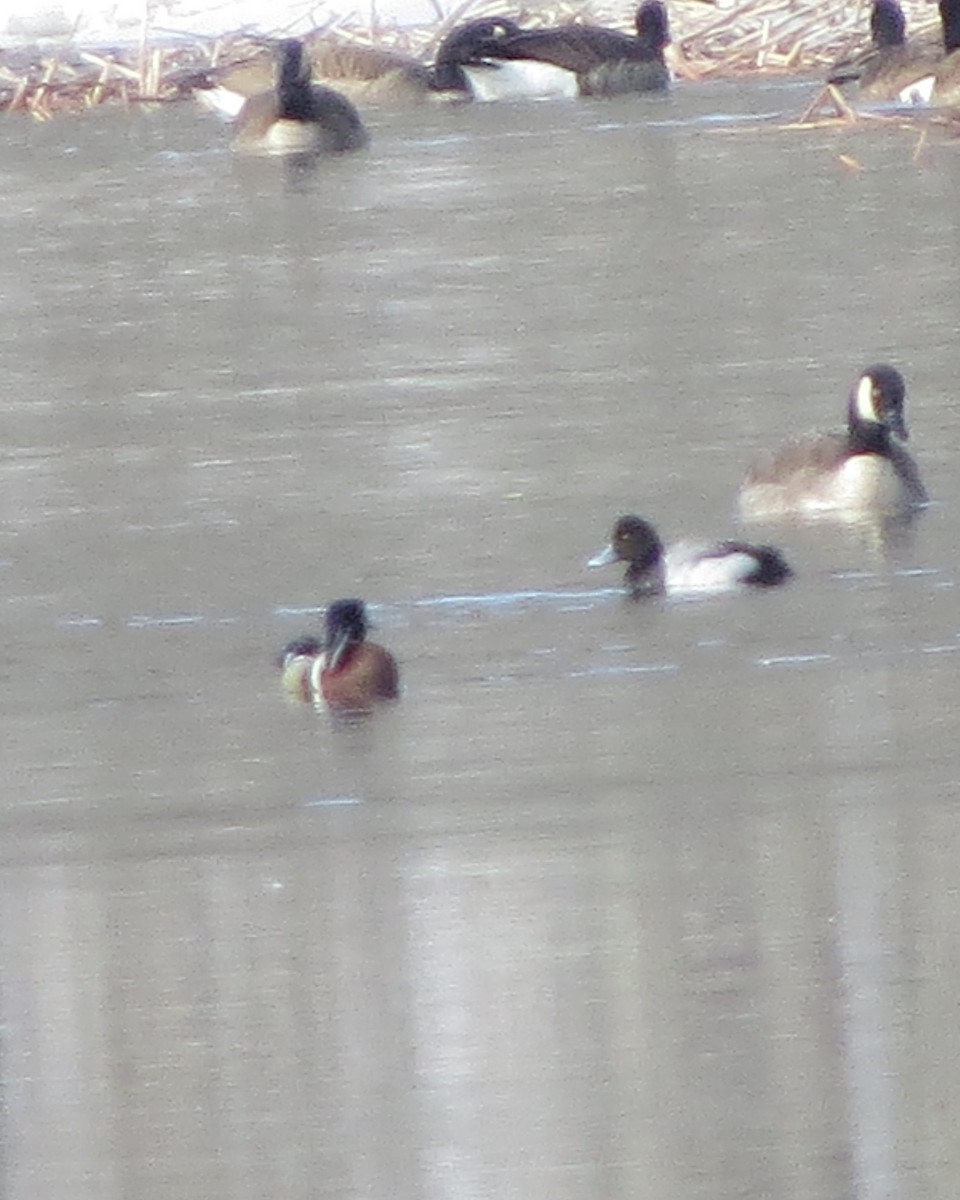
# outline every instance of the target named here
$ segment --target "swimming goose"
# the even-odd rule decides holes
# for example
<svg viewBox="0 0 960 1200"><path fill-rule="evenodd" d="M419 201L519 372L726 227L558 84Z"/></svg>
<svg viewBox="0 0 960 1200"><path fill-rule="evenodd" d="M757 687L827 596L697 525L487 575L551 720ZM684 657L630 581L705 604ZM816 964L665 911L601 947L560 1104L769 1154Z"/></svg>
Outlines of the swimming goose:
<svg viewBox="0 0 960 1200"><path fill-rule="evenodd" d="M857 82L859 96L865 100L892 101L913 105L930 103L934 89L934 71L944 55L944 45L947 34L947 19L942 16L942 29L935 33L925 32L907 40L905 18L898 0L874 0L870 18L871 46L866 50L837 64L826 81L837 86ZM944 5L956 7L958 0L942 0L941 13Z"/></svg>
<svg viewBox="0 0 960 1200"><path fill-rule="evenodd" d="M746 587L770 587L786 581L793 573L778 549L731 540L715 543L678 542L665 548L655 529L648 521L635 515L624 515L615 523L609 544L586 564L592 568L624 561L627 565L625 582L633 594L651 594L731 591Z"/></svg>
<svg viewBox="0 0 960 1200"><path fill-rule="evenodd" d="M489 40L473 37L472 60L462 62L461 68L468 78L475 98L483 100L510 99L520 96L594 96L665 90L671 80L662 54L669 41L667 13L661 0L645 0L636 13L636 36L594 25L572 24L536 30L505 29ZM531 81L525 89L525 78Z"/></svg>
<svg viewBox="0 0 960 1200"><path fill-rule="evenodd" d="M314 85L332 87L354 102L364 104L415 103L430 95L432 88L431 71L424 63L398 52L325 36L306 39L304 45L310 64L311 80ZM275 75L274 64L270 56L260 54L250 60L189 77L195 96L201 104L227 119L236 118L245 100L272 88Z"/></svg>
<svg viewBox="0 0 960 1200"><path fill-rule="evenodd" d="M455 99L485 101L495 99L507 99L530 95L557 95L551 72L544 72L538 84L532 77L526 85L522 75L491 58L502 40L518 35L523 31L517 23L504 17L474 19L454 28L439 44L431 71L431 85L437 95Z"/></svg>
<svg viewBox="0 0 960 1200"><path fill-rule="evenodd" d="M399 672L394 656L382 646L366 641L367 627L365 605L360 599L342 599L329 604L325 619L325 636L323 642L312 636L301 636L288 643L278 657L277 662L282 671L282 685L287 692L306 702L323 703L332 710L347 713L367 712L381 702L396 699L399 694Z"/></svg>
<svg viewBox="0 0 960 1200"><path fill-rule="evenodd" d="M279 44L279 68L276 86L246 100L236 118L233 148L240 153L260 154L335 153L360 149L368 143L368 134L354 106L334 89L311 85L309 62L302 43L296 39L287 39Z"/></svg>
<svg viewBox="0 0 960 1200"><path fill-rule="evenodd" d="M888 364L878 364L865 369L850 392L846 433L818 433L791 442L749 467L739 493L740 514L747 519L775 518L787 515L900 516L927 502L927 495L914 460L901 443L909 436L904 418L905 386L900 372Z"/></svg>
<svg viewBox="0 0 960 1200"><path fill-rule="evenodd" d="M370 104L416 102L422 100L431 90L431 74L427 65L410 56L392 50L323 37L311 40L308 45L313 82L335 87L354 101Z"/></svg>

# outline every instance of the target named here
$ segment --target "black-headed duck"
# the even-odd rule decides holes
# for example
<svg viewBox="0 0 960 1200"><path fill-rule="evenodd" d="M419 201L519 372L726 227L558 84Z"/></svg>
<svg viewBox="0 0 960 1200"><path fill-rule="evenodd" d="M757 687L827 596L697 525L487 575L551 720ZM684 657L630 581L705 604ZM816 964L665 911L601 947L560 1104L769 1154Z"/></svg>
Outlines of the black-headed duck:
<svg viewBox="0 0 960 1200"><path fill-rule="evenodd" d="M633 514L621 516L615 523L609 544L597 555L588 561L588 567L600 567L619 562L627 563L625 583L634 595L652 595L715 592L727 592L747 587L766 588L785 582L793 573L779 550L765 545L755 545L732 540L713 543L679 542L666 547L649 521Z"/></svg>

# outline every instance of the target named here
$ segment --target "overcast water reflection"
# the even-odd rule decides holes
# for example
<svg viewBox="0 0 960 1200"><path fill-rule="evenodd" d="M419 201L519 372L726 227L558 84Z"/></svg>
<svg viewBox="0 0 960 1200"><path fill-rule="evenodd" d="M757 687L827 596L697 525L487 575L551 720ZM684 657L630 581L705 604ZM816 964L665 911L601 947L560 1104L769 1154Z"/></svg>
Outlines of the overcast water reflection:
<svg viewBox="0 0 960 1200"><path fill-rule="evenodd" d="M960 1086L955 1039L958 948L958 412L955 400L960 160L955 146L895 129L782 131L814 84L680 85L670 98L372 113L370 151L290 177L277 162L233 162L223 130L188 107L2 127L0 559L5 657L0 963L5 1193L8 1198L299 1197L687 1200L952 1196L960 1168ZM584 566L619 512L640 511L668 536L731 534L738 479L752 455L796 432L842 422L847 389L863 366L880 359L904 370L913 447L934 504L896 538L842 525L764 527L797 569L795 581L768 594L637 604ZM367 599L377 636L399 657L406 692L396 709L342 729L283 698L271 657L336 596Z"/></svg>

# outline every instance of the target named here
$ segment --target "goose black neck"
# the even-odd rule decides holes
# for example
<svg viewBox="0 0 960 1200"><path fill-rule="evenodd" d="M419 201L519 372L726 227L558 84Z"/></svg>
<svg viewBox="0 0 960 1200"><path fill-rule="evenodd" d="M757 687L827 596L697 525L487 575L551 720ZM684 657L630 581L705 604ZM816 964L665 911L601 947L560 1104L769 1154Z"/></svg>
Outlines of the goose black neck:
<svg viewBox="0 0 960 1200"><path fill-rule="evenodd" d="M850 452L854 454L875 454L888 457L890 453L890 436L888 428L884 425L877 422L867 422L860 419L852 412L850 416L848 432L848 443Z"/></svg>
<svg viewBox="0 0 960 1200"><path fill-rule="evenodd" d="M945 52L949 54L960 48L960 0L940 0L939 7L942 26Z"/></svg>
<svg viewBox="0 0 960 1200"><path fill-rule="evenodd" d="M872 11L870 25L872 42L877 48L900 46L904 45L906 34L906 24L904 14L897 0L876 0Z"/></svg>
<svg viewBox="0 0 960 1200"><path fill-rule="evenodd" d="M660 0L648 0L639 7L636 16L636 32L638 40L650 52L661 52L670 41L667 15L666 10Z"/></svg>
<svg viewBox="0 0 960 1200"><path fill-rule="evenodd" d="M448 60L442 62L439 58L434 65L431 78L431 87L437 91L452 91L469 92L469 83L463 68L459 62Z"/></svg>
<svg viewBox="0 0 960 1200"><path fill-rule="evenodd" d="M308 120L312 112L312 99L309 60L305 59L302 44L294 40L290 40L282 44L280 70L277 91L278 115L281 119L294 120Z"/></svg>
<svg viewBox="0 0 960 1200"><path fill-rule="evenodd" d="M481 61L488 56L496 56L498 46L511 37L522 33L521 27L507 17L477 18L455 29L442 40L437 50L432 73L432 87L437 90L470 92L470 85L463 66Z"/></svg>

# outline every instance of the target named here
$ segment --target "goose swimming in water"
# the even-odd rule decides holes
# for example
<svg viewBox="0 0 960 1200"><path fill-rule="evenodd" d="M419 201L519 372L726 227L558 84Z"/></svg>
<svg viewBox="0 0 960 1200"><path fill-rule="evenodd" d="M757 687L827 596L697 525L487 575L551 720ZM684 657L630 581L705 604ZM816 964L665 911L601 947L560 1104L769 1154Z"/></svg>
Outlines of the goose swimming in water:
<svg viewBox="0 0 960 1200"><path fill-rule="evenodd" d="M907 39L904 13L898 0L874 0L870 20L871 44L869 48L836 64L826 82L837 86L855 82L859 98L871 101L890 101L913 106L935 102L937 69L944 62L944 55L960 45L960 0L940 0L941 25L935 34L925 32Z"/></svg>
<svg viewBox="0 0 960 1200"><path fill-rule="evenodd" d="M311 81L314 85L331 87L355 103L368 105L420 102L433 92L431 70L426 64L399 52L324 36L306 39L303 44L309 63ZM259 52L251 59L189 77L188 82L200 104L227 119L235 119L247 98L272 90L276 76L273 57Z"/></svg>
<svg viewBox="0 0 960 1200"><path fill-rule="evenodd" d="M603 27L584 24L571 24L542 29L524 30L503 19L492 37L485 37L474 21L451 34L457 46L459 72L465 77L476 100L491 100L549 96L595 96L666 90L671 78L663 56L669 40L667 12L661 0L645 0L636 12L636 36Z"/></svg>
<svg viewBox="0 0 960 1200"><path fill-rule="evenodd" d="M332 89L311 85L308 61L302 43L295 39L287 39L278 46L279 66L276 87L247 99L236 118L233 147L237 152L252 154L309 154L322 152L337 153L360 149L368 143L368 134L354 106L344 97Z"/></svg>
<svg viewBox="0 0 960 1200"><path fill-rule="evenodd" d="M750 466L739 492L740 514L747 519L773 518L791 515L852 517L871 516L902 516L927 502L927 494L914 460L902 444L909 435L904 417L905 387L901 372L887 364L876 364L863 371L850 392L847 408L847 430L843 433L818 433L794 440Z"/></svg>
<svg viewBox="0 0 960 1200"><path fill-rule="evenodd" d="M367 145L369 137L356 109L347 99L333 89L311 85L309 66L302 43L295 39L287 39L278 46L279 66L276 86L245 101L234 123L233 150L248 154L297 154L338 153L361 149Z"/></svg>

